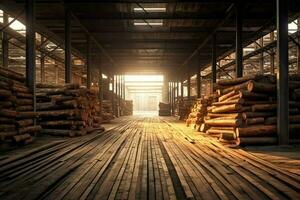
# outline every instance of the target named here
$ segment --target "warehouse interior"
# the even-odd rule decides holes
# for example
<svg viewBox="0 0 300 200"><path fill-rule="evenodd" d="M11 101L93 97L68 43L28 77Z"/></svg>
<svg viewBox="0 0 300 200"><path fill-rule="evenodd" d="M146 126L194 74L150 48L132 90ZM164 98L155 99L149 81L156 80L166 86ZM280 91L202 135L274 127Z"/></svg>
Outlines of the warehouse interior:
<svg viewBox="0 0 300 200"><path fill-rule="evenodd" d="M0 0L0 162L0 199L211 199L300 199L300 1L290 0L100 0Z"/></svg>

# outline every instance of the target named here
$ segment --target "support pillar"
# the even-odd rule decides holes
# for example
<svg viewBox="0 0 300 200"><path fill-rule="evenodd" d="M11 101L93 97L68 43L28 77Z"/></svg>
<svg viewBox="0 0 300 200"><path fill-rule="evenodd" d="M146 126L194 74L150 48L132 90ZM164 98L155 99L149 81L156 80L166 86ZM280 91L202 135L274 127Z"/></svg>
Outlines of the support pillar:
<svg viewBox="0 0 300 200"><path fill-rule="evenodd" d="M120 91L121 89L120 94L120 98L123 99L123 89L124 91L123 84L123 75L120 75Z"/></svg>
<svg viewBox="0 0 300 200"><path fill-rule="evenodd" d="M190 70L188 67L187 74L187 99L190 100L190 93L191 87L190 74Z"/></svg>
<svg viewBox="0 0 300 200"><path fill-rule="evenodd" d="M176 94L177 92L176 98L178 102L179 98L179 78L177 75L176 86L176 92L177 90ZM176 101L175 100L175 102L176 102Z"/></svg>
<svg viewBox="0 0 300 200"><path fill-rule="evenodd" d="M2 33L2 61L3 67L8 68L9 54L9 42L7 32L6 34L4 30ZM4 11L3 14L3 24L4 26L9 23L8 20L8 16Z"/></svg>
<svg viewBox="0 0 300 200"><path fill-rule="evenodd" d="M298 45L297 48L297 73L300 73L300 48ZM297 29L299 32L300 28L300 17L297 21ZM300 39L298 39L298 42L300 42Z"/></svg>
<svg viewBox="0 0 300 200"><path fill-rule="evenodd" d="M181 90L180 88L181 94L181 100L183 100L184 90L183 84L184 80L183 76L181 76Z"/></svg>
<svg viewBox="0 0 300 200"><path fill-rule="evenodd" d="M169 82L170 87L169 88L169 99L171 110L171 116L173 113L173 86L172 82L173 81Z"/></svg>
<svg viewBox="0 0 300 200"><path fill-rule="evenodd" d="M111 96L112 109L114 116L115 114L115 109L114 94L114 88L115 90L114 83L115 85L114 74L113 76L112 74L111 79L112 88L110 92Z"/></svg>
<svg viewBox="0 0 300 200"><path fill-rule="evenodd" d="M242 37L242 25L243 27L242 15L243 11L241 10L243 9L242 4L238 2L236 5L236 52L235 50L236 56L236 77L242 77L243 75L243 54Z"/></svg>
<svg viewBox="0 0 300 200"><path fill-rule="evenodd" d="M65 82L67 83L71 83L72 81L72 74L71 57L71 12L67 9L65 9Z"/></svg>
<svg viewBox="0 0 300 200"><path fill-rule="evenodd" d="M87 48L86 53L87 51L86 58L86 67L87 73L86 71L87 75L87 88L90 89L91 87L91 40L89 36L87 36Z"/></svg>
<svg viewBox="0 0 300 200"><path fill-rule="evenodd" d="M200 65L196 66L198 67L197 76L196 74L197 84L197 98L201 98L201 69Z"/></svg>
<svg viewBox="0 0 300 200"><path fill-rule="evenodd" d="M36 77L36 58L35 31L35 0L26 0L26 83L30 91L33 95L33 111L36 111L36 97L35 93Z"/></svg>
<svg viewBox="0 0 300 200"><path fill-rule="evenodd" d="M279 145L288 145L289 143L289 98L288 75L289 62L288 61L288 1L284 0L276 0L277 8L277 46L278 56L277 60L278 64L277 63L278 68L277 77L277 101L278 106L277 113L277 129L278 135Z"/></svg>
<svg viewBox="0 0 300 200"><path fill-rule="evenodd" d="M118 102L119 104L118 95L118 89L119 91L118 87L119 89L118 84L118 75L115 75L115 95L116 99L115 104L116 102L115 107L115 113L116 117L119 117L118 112Z"/></svg>
<svg viewBox="0 0 300 200"><path fill-rule="evenodd" d="M42 35L41 38L41 51L40 66L40 71L41 83L44 83L45 81L45 55L44 50L45 52L44 45L45 47L44 43L45 39Z"/></svg>
<svg viewBox="0 0 300 200"><path fill-rule="evenodd" d="M163 89L162 102L167 103L168 101L168 77L165 73L164 75L164 80Z"/></svg>
<svg viewBox="0 0 300 200"><path fill-rule="evenodd" d="M125 80L125 75L123 75L123 88L124 86L123 93L123 97L125 101L126 98L126 93Z"/></svg>
<svg viewBox="0 0 300 200"><path fill-rule="evenodd" d="M171 85L169 81L168 84L168 103L171 104Z"/></svg>
<svg viewBox="0 0 300 200"><path fill-rule="evenodd" d="M172 81L172 117L175 113L174 111L175 99L175 83L176 82Z"/></svg>
<svg viewBox="0 0 300 200"><path fill-rule="evenodd" d="M120 108L121 104L121 75L118 75L118 101L119 109L118 107L119 112L118 110L118 116L122 115L121 114L120 110L121 112Z"/></svg>
<svg viewBox="0 0 300 200"><path fill-rule="evenodd" d="M216 84L217 74L217 62L216 47L216 36L214 33L212 41L212 82L211 91L214 92L214 85Z"/></svg>
<svg viewBox="0 0 300 200"><path fill-rule="evenodd" d="M104 87L102 75L102 68L101 63L98 69L99 77L97 78L99 78L98 82L99 92L99 100L101 103L102 104L103 99L103 95Z"/></svg>
<svg viewBox="0 0 300 200"><path fill-rule="evenodd" d="M260 55L259 63L260 65L260 73L263 74L264 74L264 57L263 50ZM263 37L259 40L260 44L260 48L263 48L263 44L264 46L263 41Z"/></svg>
<svg viewBox="0 0 300 200"><path fill-rule="evenodd" d="M270 70L271 74L274 74L275 72L275 54L274 49L271 50L270 59ZM274 40L274 32L271 32L270 35L270 41L273 42Z"/></svg>

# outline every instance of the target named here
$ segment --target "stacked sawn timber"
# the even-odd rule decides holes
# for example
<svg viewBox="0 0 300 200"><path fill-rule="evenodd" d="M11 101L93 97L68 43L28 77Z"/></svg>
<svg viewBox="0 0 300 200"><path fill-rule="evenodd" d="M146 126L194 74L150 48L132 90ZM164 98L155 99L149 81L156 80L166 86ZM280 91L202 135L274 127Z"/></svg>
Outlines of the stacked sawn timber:
<svg viewBox="0 0 300 200"><path fill-rule="evenodd" d="M104 129L97 123L100 123L98 114L100 113L99 103L97 99L96 95L89 90L85 88L81 88L76 84L57 85L45 84L37 84L36 94L37 96L37 109L39 117L38 123L43 127L42 133L51 135L64 136L79 136L87 134L93 131L93 128Z"/></svg>
<svg viewBox="0 0 300 200"><path fill-rule="evenodd" d="M102 103L102 118L104 122L108 122L114 118L113 111L112 102L109 100L103 100Z"/></svg>
<svg viewBox="0 0 300 200"><path fill-rule="evenodd" d="M0 70L0 131L1 141L8 142L14 142L27 144L33 141L32 135L38 133L42 127L34 125L34 120L37 116L35 112L33 112L33 97L29 90L25 84L25 77L21 74L15 72L6 68L1 67Z"/></svg>
<svg viewBox="0 0 300 200"><path fill-rule="evenodd" d="M159 102L159 116L170 116L171 114L171 105L168 103Z"/></svg>
<svg viewBox="0 0 300 200"><path fill-rule="evenodd" d="M277 142L276 133L277 133L276 126L266 123L270 117L276 116L276 110L277 106L276 101L276 81L275 76L269 75L254 75L252 76L246 76L241 78L221 80L217 83L225 89L221 89L217 90L219 97L217 102L212 103L212 106L208 108L208 113L204 123L201 128L201 131L206 131L206 133L220 136L222 141L233 142L240 145L247 144L273 144Z"/></svg>
<svg viewBox="0 0 300 200"><path fill-rule="evenodd" d="M133 101L131 100L123 100L122 103L122 112L123 116L129 116L133 114Z"/></svg>

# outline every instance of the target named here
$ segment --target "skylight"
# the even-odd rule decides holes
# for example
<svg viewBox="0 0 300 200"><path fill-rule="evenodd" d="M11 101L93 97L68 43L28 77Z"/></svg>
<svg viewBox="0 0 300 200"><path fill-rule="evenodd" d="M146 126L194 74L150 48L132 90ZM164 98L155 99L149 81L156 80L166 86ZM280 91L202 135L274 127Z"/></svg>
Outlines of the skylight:
<svg viewBox="0 0 300 200"><path fill-rule="evenodd" d="M162 20L161 22L136 22L135 20L134 25L137 26L148 26L146 25L155 26L162 26L163 24Z"/></svg>
<svg viewBox="0 0 300 200"><path fill-rule="evenodd" d="M146 8L136 7L135 9L134 7L134 12L146 12L144 11L149 12L166 12L166 8L164 7L152 7Z"/></svg>
<svg viewBox="0 0 300 200"><path fill-rule="evenodd" d="M161 5L158 7L145 7L142 5L138 4L138 6L133 8L133 11L136 13L146 13L144 14L151 13L161 13L166 12L166 7L161 6ZM151 26L149 27L156 26L163 26L163 20L161 19L151 19L153 20L148 19L144 19L142 20L134 20L133 24L136 26Z"/></svg>

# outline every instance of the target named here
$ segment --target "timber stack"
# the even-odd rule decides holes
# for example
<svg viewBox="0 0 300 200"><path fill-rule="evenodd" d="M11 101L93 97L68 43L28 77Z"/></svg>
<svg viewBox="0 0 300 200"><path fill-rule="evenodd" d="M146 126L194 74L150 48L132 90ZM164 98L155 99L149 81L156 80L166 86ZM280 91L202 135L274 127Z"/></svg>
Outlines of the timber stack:
<svg viewBox="0 0 300 200"><path fill-rule="evenodd" d="M104 122L108 122L114 118L113 111L112 102L109 100L102 100L102 116L101 114L103 121Z"/></svg>
<svg viewBox="0 0 300 200"><path fill-rule="evenodd" d="M208 107L208 113L205 119L205 123L201 126L200 131L220 137L220 140L230 143L235 143L240 145L263 144L274 144L278 141L276 136L277 130L276 126L268 123L271 117L276 117L277 102L276 104L276 78L272 75L254 75L252 76L247 76L240 78L222 80L218 81L219 89L216 91L219 97L217 102L212 103L212 106Z"/></svg>
<svg viewBox="0 0 300 200"><path fill-rule="evenodd" d="M38 124L42 126L42 133L51 135L62 136L69 136L71 137L84 135L89 133L93 131L93 128L100 127L98 123L100 123L99 119L98 115L101 110L100 110L96 95L89 90L85 88L80 88L78 84L53 85L49 84L37 84L36 94L37 98L37 103L36 107L39 117ZM96 115L98 118L95 118Z"/></svg>
<svg viewBox="0 0 300 200"><path fill-rule="evenodd" d="M7 143L15 143L24 144L31 143L33 140L32 135L36 135L41 129L41 127L34 125L34 120L37 116L33 109L33 96L30 92L28 88L25 84L25 77L21 74L17 73L6 68L0 67L0 131L1 141Z"/></svg>
<svg viewBox="0 0 300 200"><path fill-rule="evenodd" d="M204 98L198 98L192 108L187 120L186 121L186 125L191 127L196 130L199 131L201 126L204 122L204 118L207 114L207 108L209 105L210 107L212 103L216 101L216 96L215 94L211 94L213 95L202 97Z"/></svg>
<svg viewBox="0 0 300 200"><path fill-rule="evenodd" d="M171 114L171 105L168 103L159 102L159 116L170 116Z"/></svg>
<svg viewBox="0 0 300 200"><path fill-rule="evenodd" d="M186 97L182 99L180 98L178 99L176 103L176 116L177 116L179 120L187 120L192 108L193 108L194 104L194 103L196 100L196 99L191 97L191 100L188 100Z"/></svg>
<svg viewBox="0 0 300 200"><path fill-rule="evenodd" d="M133 101L131 100L123 100L122 103L122 115L125 116L129 116L133 115Z"/></svg>
<svg viewBox="0 0 300 200"><path fill-rule="evenodd" d="M289 122L289 126L290 142L299 144L300 142L300 74L294 74L289 76ZM270 119L270 121L274 120L276 119Z"/></svg>

